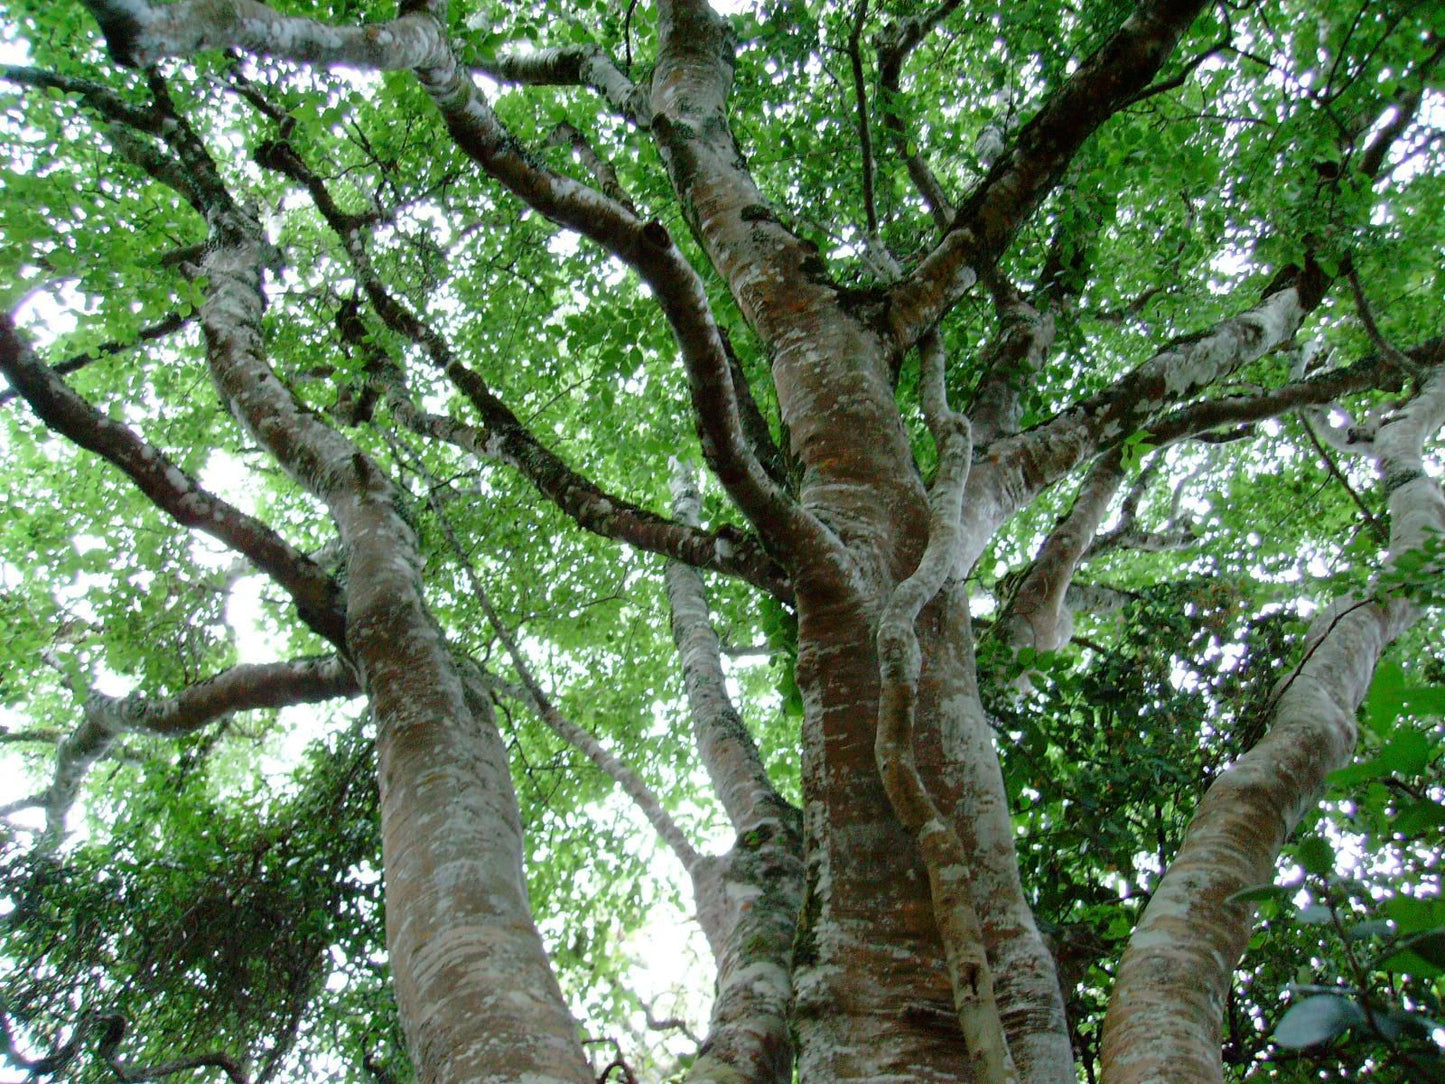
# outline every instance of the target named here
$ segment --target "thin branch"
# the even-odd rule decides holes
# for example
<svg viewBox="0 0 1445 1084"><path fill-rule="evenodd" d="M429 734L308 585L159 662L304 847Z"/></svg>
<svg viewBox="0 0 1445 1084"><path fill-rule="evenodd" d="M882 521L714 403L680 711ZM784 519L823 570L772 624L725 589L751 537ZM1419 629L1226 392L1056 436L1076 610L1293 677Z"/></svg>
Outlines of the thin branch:
<svg viewBox="0 0 1445 1084"><path fill-rule="evenodd" d="M483 460L504 463L519 471L538 491L583 528L608 539L623 542L649 552L738 577L784 600L791 598L791 587L784 572L759 546L756 539L730 526L711 532L677 523L600 488L556 456L492 393L479 376L446 355L447 373L485 420L481 427L417 409L396 366L367 338L358 318L343 314L337 318L344 338L372 358L367 367L370 381L381 388L394 417L413 432L447 442Z"/></svg>
<svg viewBox="0 0 1445 1084"><path fill-rule="evenodd" d="M339 648L345 645L345 620L341 589L330 575L263 523L209 493L155 447L78 396L51 368L42 363L19 335L9 317L0 314L0 370L46 426L116 466L161 510L181 525L200 530L248 558L257 569L271 577L292 596L302 621Z"/></svg>
<svg viewBox="0 0 1445 1084"><path fill-rule="evenodd" d="M1067 590L1107 511L1112 498L1125 477L1121 450L1116 448L1099 457L1080 488L1073 505L1044 540L1035 559L994 627L1007 643L1019 647L1030 646L1042 651L1056 650L1067 642L1073 629L1066 605Z"/></svg>
<svg viewBox="0 0 1445 1084"><path fill-rule="evenodd" d="M569 122L564 121L557 124L547 139L548 146L567 146L593 177L603 194L614 200L634 215L640 213L620 183L615 168L605 159L600 156L585 136Z"/></svg>
<svg viewBox="0 0 1445 1084"><path fill-rule="evenodd" d="M917 341L971 286L978 271L996 262L1031 213L1058 182L1083 143L1157 73L1204 4L1204 0L1145 0L1093 56L1084 62L1019 133L957 213L945 238L922 262L913 275L890 290L888 318L896 346L903 349Z"/></svg>
<svg viewBox="0 0 1445 1084"><path fill-rule="evenodd" d="M657 796L637 772L614 754L596 737L561 714L534 676L513 635L497 614L473 564L457 537L435 492L429 492L428 499L450 549L460 564L475 599L507 651L533 711L556 735L580 751L620 787L676 856L690 876L696 876L703 859Z"/></svg>
<svg viewBox="0 0 1445 1084"><path fill-rule="evenodd" d="M1184 548L1198 541L1198 536L1193 524L1187 520L1179 521L1179 512L1188 482L1207 466L1207 460L1185 477L1174 482L1174 495L1171 501L1168 521L1163 529L1155 531L1143 530L1137 525L1140 502L1164 462L1164 456L1156 454L1151 457L1126 494L1119 510L1119 521L1113 529L1096 536L1079 559L1081 564L1094 559L1105 553L1122 549L1140 552L1162 552Z"/></svg>
<svg viewBox="0 0 1445 1084"><path fill-rule="evenodd" d="M1331 477L1337 481L1360 511L1367 525L1378 542L1382 545L1388 545L1388 532L1341 470L1327 449L1321 442L1308 418L1302 415L1300 422L1307 436L1319 455Z"/></svg>
<svg viewBox="0 0 1445 1084"><path fill-rule="evenodd" d="M755 743L729 695L722 666L719 641L710 621L708 603L702 579L696 570L676 562L669 562L664 572L673 636L682 664L692 726L701 761L734 828L743 833L788 806L771 781ZM682 523L696 524L701 499L688 465L674 460L671 484L674 516Z"/></svg>
<svg viewBox="0 0 1445 1084"><path fill-rule="evenodd" d="M250 1084L249 1079L239 1062L228 1055L217 1052L176 1059L147 1066L125 1066L113 1058L109 1063L122 1084L133 1084L160 1079L178 1073L204 1068L220 1069L235 1084Z"/></svg>
<svg viewBox="0 0 1445 1084"><path fill-rule="evenodd" d="M1401 384L1398 369L1379 356L1373 355L1351 365L1324 372L1262 392L1205 400L1184 406L1149 423L1149 440L1159 448L1184 439L1199 437L1221 427L1253 423L1292 412L1331 403L1343 396L1374 390L1398 390ZM1438 338L1409 351L1416 359L1425 358L1444 341Z"/></svg>
<svg viewBox="0 0 1445 1084"><path fill-rule="evenodd" d="M853 80L861 163L863 197L868 236L876 236L879 224L876 205L873 154L869 120L867 94L860 44L868 12L868 0L858 0L847 46Z"/></svg>
<svg viewBox="0 0 1445 1084"><path fill-rule="evenodd" d="M741 361L725 329L719 328L720 337L727 355L730 375L737 399L741 426L754 454L768 475L779 488L789 492L795 491L795 483L789 476L789 458L775 440L753 394Z"/></svg>
<svg viewBox="0 0 1445 1084"><path fill-rule="evenodd" d="M952 223L954 210L942 186L928 166L921 152L909 146L908 134L901 113L902 96L901 75L903 65L909 55L928 34L959 6L960 0L946 0L927 12L904 20L881 32L876 38L884 127L891 135L898 155L904 162L910 177L940 231L946 231Z"/></svg>
<svg viewBox="0 0 1445 1084"><path fill-rule="evenodd" d="M194 313L182 316L179 312L173 312L161 320L138 330L133 339L127 341L109 340L50 366L52 372L59 376L68 375L80 370L101 359L133 349L143 343L158 340L188 325L194 318ZM0 392L0 406L4 406L20 396L13 388Z"/></svg>
<svg viewBox="0 0 1445 1084"><path fill-rule="evenodd" d="M1382 356L1399 367L1404 374L1418 376L1422 370L1410 357L1387 340L1380 331L1357 271L1351 260L1344 272L1352 290L1357 313L1369 339Z"/></svg>
<svg viewBox="0 0 1445 1084"><path fill-rule="evenodd" d="M1150 98L1182 86L1194 72L1206 61L1231 47L1233 42L1232 28L1227 25L1222 38L1206 50L1196 55L1174 76L1153 84L1141 90L1126 101L1125 107L1131 106Z"/></svg>
<svg viewBox="0 0 1445 1084"><path fill-rule="evenodd" d="M28 66L4 65L0 67L0 79L27 87L59 90L65 93L77 95L84 104L109 121L120 123L153 134L159 134L160 118L153 110L132 104L105 85L82 78Z"/></svg>
<svg viewBox="0 0 1445 1084"><path fill-rule="evenodd" d="M1423 102L1424 92L1430 74L1445 58L1445 38L1437 38L1435 51L1414 69L1415 80L1412 86L1401 90L1394 104L1394 115L1383 125L1378 128L1375 135L1365 149L1360 160L1359 171L1363 176L1373 179L1379 175L1396 140L1415 119Z"/></svg>
<svg viewBox="0 0 1445 1084"><path fill-rule="evenodd" d="M791 595L785 575L753 539L731 532L729 538L677 524L598 487L541 443L479 375L457 358L443 335L390 292L371 264L365 241L362 217L341 210L324 183L288 142L277 140L262 143L255 152L258 163L304 185L323 218L343 242L359 280L377 314L388 327L416 345L469 401L484 423L481 428L416 409L397 368L369 338L353 304L347 303L337 314L337 328L344 341L368 358L367 371L372 382L381 388L395 416L415 432L445 440L481 458L508 464L529 480L539 492L586 530L648 551L736 575L782 598Z"/></svg>
<svg viewBox="0 0 1445 1084"><path fill-rule="evenodd" d="M1224 406L1241 400L1215 399L1192 404L1163 419L1154 419L1155 412L1197 394L1293 337L1305 314L1299 287L1291 284L1239 316L1225 319L1201 334L1176 341L1117 381L1112 388L1075 404L1056 417L1017 436L994 442L995 452L975 470L975 481L1008 495L998 514L1009 512L1108 445L1124 440L1146 427L1155 446L1228 422L1252 419L1250 410Z"/></svg>
<svg viewBox="0 0 1445 1084"><path fill-rule="evenodd" d="M360 686L350 664L338 656L295 659L283 662L237 665L168 697L152 698L137 694L117 698L94 691L75 690L85 695L81 725L60 743L53 780L40 797L46 813L47 824L41 847L57 846L64 830L64 819L87 772L124 733L174 739L245 710L274 709L360 695Z"/></svg>

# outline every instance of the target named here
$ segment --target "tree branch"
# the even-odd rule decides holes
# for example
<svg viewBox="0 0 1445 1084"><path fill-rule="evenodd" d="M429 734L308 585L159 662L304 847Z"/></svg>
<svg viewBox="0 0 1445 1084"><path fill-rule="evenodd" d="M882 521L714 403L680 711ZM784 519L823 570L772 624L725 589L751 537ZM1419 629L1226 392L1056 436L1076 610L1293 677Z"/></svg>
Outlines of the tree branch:
<svg viewBox="0 0 1445 1084"><path fill-rule="evenodd" d="M160 118L154 110L132 104L108 87L87 79L28 66L4 65L0 67L0 79L28 87L59 90L64 93L77 95L84 104L109 121L120 123L154 135L160 134Z"/></svg>
<svg viewBox="0 0 1445 1084"><path fill-rule="evenodd" d="M138 330L131 341L109 340L50 366L51 371L58 376L68 375L104 358L132 349L141 344L163 338L190 323L194 314L183 316L178 312L173 312L161 320ZM20 396L12 387L0 393L0 406L4 406Z"/></svg>
<svg viewBox="0 0 1445 1084"><path fill-rule="evenodd" d="M1361 600L1345 597L1322 609L1312 623L1303 661L1278 689L1265 736L1213 782L1193 817L1178 854L1165 872L1132 936L1118 971L1102 1037L1104 1072L1114 1084L1144 1084L1147 1080L1219 1080L1221 1008L1234 966L1250 937L1253 907L1232 897L1241 890L1270 880L1282 842L1323 790L1326 774L1347 764L1356 746L1355 716L1384 648L1416 620L1416 608L1404 599ZM1389 502L1391 531L1387 570L1404 554L1445 531L1445 495L1423 467L1423 442L1445 422L1445 365L1437 364L1422 382L1421 391L1382 426L1376 440L1377 461Z"/></svg>
<svg viewBox="0 0 1445 1084"><path fill-rule="evenodd" d="M1116 448L1101 455L1080 487L1072 508L1046 537L1026 575L994 626L1003 641L1017 647L1031 646L1040 651L1053 651L1067 643L1072 633L1072 619L1066 605L1067 589L1107 513L1111 501L1125 477L1122 452Z"/></svg>
<svg viewBox="0 0 1445 1084"><path fill-rule="evenodd" d="M549 135L547 142L549 146L567 146L597 182L602 193L634 215L640 214L621 184L614 167L596 151L584 135L573 125L565 121L558 124Z"/></svg>
<svg viewBox="0 0 1445 1084"><path fill-rule="evenodd" d="M651 118L645 93L625 76L608 53L598 45L578 45L512 52L479 62L475 69L496 81L536 86L586 86L599 93L622 117L644 129L650 125Z"/></svg>
<svg viewBox="0 0 1445 1084"><path fill-rule="evenodd" d="M945 192L920 151L910 149L908 134L902 115L901 71L906 59L928 34L959 6L960 0L945 0L929 11L904 19L880 32L876 39L884 127L891 134L897 153L904 162L910 177L940 232L946 232L953 222L954 210Z"/></svg>
<svg viewBox="0 0 1445 1084"><path fill-rule="evenodd" d="M1388 532L1341 470L1327 449L1321 442L1307 416L1302 415L1299 420L1306 434L1325 466L1329 474L1344 490L1361 513L1367 526L1381 545L1388 545Z"/></svg>
<svg viewBox="0 0 1445 1084"><path fill-rule="evenodd" d="M1241 316L1225 319L1204 333L1173 343L1115 383L1113 388L1076 404L1051 420L1017 436L993 442L989 455L972 473L970 501L974 506L995 506L989 521L999 522L1047 486L1104 447L1120 441L1148 426L1151 443L1158 445L1240 416L1217 405L1234 400L1206 400L1157 422L1150 420L1161 408L1202 391L1258 357L1291 339L1307 311L1301 302L1299 286L1292 285L1273 294ZM1179 424L1185 416L1191 420L1187 427Z"/></svg>
<svg viewBox="0 0 1445 1084"><path fill-rule="evenodd" d="M702 858L653 791L636 771L613 754L599 739L561 714L535 678L513 635L497 614L472 563L445 516L445 510L433 493L430 502L444 536L462 568L474 597L511 660L532 710L557 736L584 754L599 769L618 785L653 827L659 837L674 853L690 876L696 879Z"/></svg>
<svg viewBox="0 0 1445 1084"><path fill-rule="evenodd" d="M86 0L86 5L99 24L113 60L120 66L146 68L167 57L180 59L230 48L283 57L302 63L346 66L373 71L406 70L428 63L445 44L439 40L435 18L424 10L409 11L398 18L364 26L329 26L311 19L286 16L255 0L238 0L221 7L208 0L181 0L177 3L153 4L138 0Z"/></svg>
<svg viewBox="0 0 1445 1084"><path fill-rule="evenodd" d="M828 555L841 577L852 573L840 545L823 524L779 489L758 463L744 437L722 343L701 280L660 223L640 220L623 206L576 180L552 172L532 162L502 125L455 56L441 24L426 11L412 11L393 21L366 27L332 27L310 20L283 16L255 0L236 0L244 17L238 19L203 0L153 6L141 0L87 0L118 63L134 65L232 47L307 63L344 64L374 70L412 69L440 113L458 147L520 199L546 217L593 240L634 269L653 290L677 338L687 369L704 453L717 476L775 554L806 551Z"/></svg>
<svg viewBox="0 0 1445 1084"><path fill-rule="evenodd" d="M694 569L669 561L664 574L674 637L682 663L695 741L704 766L738 836L736 844L724 858L706 867L695 885L699 918L718 963L717 990L707 1040L686 1079L691 1084L737 1079L767 1084L788 1084L792 1079L792 1039L789 1028L793 949L804 886L800 814L774 788L753 740L728 695L702 580ZM688 466L674 461L671 484L674 516L681 522L695 523L701 501Z"/></svg>
<svg viewBox="0 0 1445 1084"><path fill-rule="evenodd" d="M695 569L674 561L667 564L664 575L671 614L672 635L681 659L694 734L701 761L736 832L748 832L761 819L775 819L781 809L790 808L773 785L756 746L727 691L718 638L712 626L702 578ZM671 484L674 516L683 524L696 524L701 500L689 467L674 459Z"/></svg>
<svg viewBox="0 0 1445 1084"><path fill-rule="evenodd" d="M539 492L587 531L649 551L736 575L783 599L791 594L785 574L751 537L726 537L680 525L601 489L546 447L492 391L481 376L458 360L444 336L393 295L375 272L367 252L362 217L346 213L335 202L322 179L309 168L290 144L278 139L261 144L256 151L257 162L304 185L324 219L343 242L361 284L378 315L387 326L421 348L471 404L484 422L480 429L447 417L424 413L415 407L397 368L367 336L366 329L352 307L339 311L336 324L344 341L369 359L366 368L372 382L380 386L395 417L415 432L442 439L483 459L506 463L527 478Z"/></svg>
<svg viewBox="0 0 1445 1084"><path fill-rule="evenodd" d="M939 468L929 492L930 513L928 542L916 570L891 593L878 625L877 646L881 684L875 750L883 785L897 818L918 843L928 874L935 918L943 944L955 1007L978 1080L1014 1084L1020 1079L1009 1054L984 945L984 935L972 897L968 856L959 838L929 794L915 763L913 733L922 654L914 626L921 611L943 586L950 574L973 444L966 418L949 410L944 391L944 354L940 343L931 335L920 344L924 367L921 392L925 416L939 449Z"/></svg>
<svg viewBox="0 0 1445 1084"><path fill-rule="evenodd" d="M1344 396L1372 390L1398 390L1401 385L1398 369L1380 356L1370 356L1352 365L1324 372L1265 391L1204 400L1181 407L1149 423L1149 442L1161 448L1184 439L1199 437L1221 427L1252 423L1299 410L1331 403ZM1432 349L1445 340L1437 339L1409 351L1415 358L1428 358Z"/></svg>
<svg viewBox="0 0 1445 1084"><path fill-rule="evenodd" d="M862 33L868 13L868 0L856 0L856 8L847 45L847 53L850 61L857 116L856 120L860 150L863 198L868 237L877 236L879 224L875 197L874 164L865 77L860 46Z"/></svg>
<svg viewBox="0 0 1445 1084"><path fill-rule="evenodd" d="M971 286L978 272L997 261L1025 221L1059 179L1084 142L1153 78L1204 5L1203 0L1144 0L1094 55L1084 62L1019 133L954 216L949 233L909 277L889 291L888 321L897 347L906 350Z"/></svg>
<svg viewBox="0 0 1445 1084"><path fill-rule="evenodd" d="M983 352L985 371L968 411L977 446L982 447L999 438L1017 434L1022 416L1021 400L1031 381L1041 369L1054 340L1056 324L1052 312L1038 309L1010 286L1000 282L996 295L999 326Z"/></svg>
<svg viewBox="0 0 1445 1084"><path fill-rule="evenodd" d="M58 845L63 834L65 817L87 772L124 733L166 738L180 737L240 711L279 708L360 695L360 686L350 664L336 655L262 664L239 664L168 697L152 699L138 694L115 698L92 690L85 695L82 723L60 743L53 780L40 797L48 821L40 845L46 850Z"/></svg>
<svg viewBox="0 0 1445 1084"><path fill-rule="evenodd" d="M332 577L268 526L208 493L151 444L83 400L49 367L42 363L19 335L9 317L0 314L0 367L13 387L46 426L116 466L161 510L181 525L202 531L248 558L257 569L272 578L290 594L304 623L340 649L345 649L344 605L341 590Z"/></svg>

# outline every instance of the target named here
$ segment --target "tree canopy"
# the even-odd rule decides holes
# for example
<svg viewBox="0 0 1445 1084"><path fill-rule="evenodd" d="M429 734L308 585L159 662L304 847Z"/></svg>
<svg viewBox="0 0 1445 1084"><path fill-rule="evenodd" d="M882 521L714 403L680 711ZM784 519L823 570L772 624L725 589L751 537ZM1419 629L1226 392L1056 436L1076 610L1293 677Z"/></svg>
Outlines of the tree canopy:
<svg viewBox="0 0 1445 1084"><path fill-rule="evenodd" d="M356 1080L1018 1081L1445 1080L1445 898L1441 898L1445 367L1445 8L1406 0L1027 0L492 3L210 0L4 0L0 34L0 372L0 730L12 782L0 809L0 1002L11 1072L39 1079ZM676 948L658 932L660 913L696 914L703 963L660 998L632 974Z"/></svg>

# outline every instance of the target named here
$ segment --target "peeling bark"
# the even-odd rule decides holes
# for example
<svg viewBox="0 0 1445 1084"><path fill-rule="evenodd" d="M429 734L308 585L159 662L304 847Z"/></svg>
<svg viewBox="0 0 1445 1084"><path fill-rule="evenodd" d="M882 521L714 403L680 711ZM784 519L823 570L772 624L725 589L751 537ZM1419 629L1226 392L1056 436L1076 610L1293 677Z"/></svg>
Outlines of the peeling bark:
<svg viewBox="0 0 1445 1084"><path fill-rule="evenodd" d="M369 263L364 215L346 214L284 140L259 145L256 160L303 185L343 243L376 315L430 357L482 420L476 425L418 410L399 370L372 347L367 374L402 426L518 470L580 527L669 557L667 590L699 756L738 838L726 856L700 855L641 776L549 702L510 635L498 627L539 717L617 782L688 869L719 975L710 1033L687 1077L691 1084L787 1084L794 1076L822 1082L1074 1084L1060 985L1023 891L998 750L982 704L963 579L1003 522L1072 470L1096 461L1070 513L1051 535L998 627L1007 638L1049 650L1067 640L1070 606L1118 601L1069 586L1094 544L1166 544L1162 535L1097 532L1124 473L1122 443L1145 431L1156 446L1384 385L1387 362L1418 375L1423 358L1381 348L1385 360L1242 397L1204 399L1243 366L1292 339L1329 282L1311 261L1235 318L1167 345L1109 389L1020 434L1021 394L1051 348L1063 257L1058 241L1030 298L989 276L1085 142L1121 109L1162 88L1154 81L1203 0L1144 0L1006 142L958 209L909 140L896 101L909 52L961 5L949 0L903 18L878 43L885 126L942 235L905 278L881 243L862 43L868 5L857 6L849 37L870 244L889 287L841 288L816 248L785 227L756 184L728 122L737 42L706 0L657 0L657 59L648 86L637 86L596 46L504 54L479 70L516 84L589 86L658 148L681 215L712 266L695 268L659 220L643 219L605 162L574 138L598 187L545 167L511 136L460 59L441 0L405 3L397 20L335 28L248 0L87 0L118 63L135 66L232 47L303 63L413 72L462 153L527 207L596 244L638 276L667 318L682 357L705 458L757 539L697 529L697 492L679 479L671 522L602 489L543 446L425 319L395 298ZM419 1078L436 1082L588 1080L587 1067L531 917L521 870L521 831L502 744L477 674L454 660L423 600L417 539L396 513L392 484L357 445L302 408L268 368L262 343L263 269L274 256L148 71L155 107L142 110L83 80L66 86L6 69L4 78L76 93L113 128L115 151L190 202L212 229L199 259L210 290L201 313L211 371L225 404L301 485L325 503L345 543L349 598L280 541L175 478L151 448L87 415L0 323L0 362L32 384L28 398L52 428L80 432L177 520L199 508L230 542L291 589L305 618L347 652L378 716L390 960ZM1381 649L1411 617L1404 605L1344 602L1319 618L1315 647L1274 704L1274 730L1212 788L1125 957L1105 1047L1114 1081L1217 1080L1219 1004L1249 923L1227 894L1266 877L1285 832L1354 741L1351 716ZM780 797L727 690L699 567L736 576L798 606L804 803L802 817ZM1445 503L1420 464L1419 444L1445 413L1445 379L1436 374L1420 396L1373 435L1391 499L1396 555L1445 521ZM968 420L948 407L936 327L983 275L1003 316ZM797 479L789 478L711 306L704 277L716 271L767 355ZM921 399L941 465L926 488L897 399L899 374L911 347L921 348ZM68 763L109 742L125 713L109 704ZM191 725L219 706L156 709L155 726ZM1363 156L1372 174L1402 126L1389 122ZM358 306L341 333L367 349Z"/></svg>
<svg viewBox="0 0 1445 1084"><path fill-rule="evenodd" d="M915 837L928 871L934 914L943 942L954 1003L978 1080L1014 1084L1019 1080L1000 1021L991 972L970 884L968 854L927 790L914 760L913 736L922 653L914 625L923 607L940 591L952 567L952 554L972 449L971 433L967 420L949 409L944 396L944 363L941 347L930 341L924 352L923 396L927 418L939 451L940 467L930 489L929 540L916 570L893 591L878 623L878 654L882 682L875 750L885 791L902 825Z"/></svg>

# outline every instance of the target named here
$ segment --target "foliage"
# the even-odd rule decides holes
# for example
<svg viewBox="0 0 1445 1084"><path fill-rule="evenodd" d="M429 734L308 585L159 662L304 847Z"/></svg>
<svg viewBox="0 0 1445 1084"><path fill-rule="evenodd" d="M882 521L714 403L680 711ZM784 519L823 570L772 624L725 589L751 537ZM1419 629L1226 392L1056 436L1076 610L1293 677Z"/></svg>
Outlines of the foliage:
<svg viewBox="0 0 1445 1084"><path fill-rule="evenodd" d="M623 756L696 840L732 845L693 748L656 556L583 530L519 470L414 431L377 395L376 355L405 367L413 400L474 424L476 411L416 344L368 310L361 340L346 335L341 313L368 300L367 276L303 183L266 163L283 140L347 215L364 224L368 268L550 449L609 494L665 515L669 456L704 459L675 340L652 292L615 259L522 206L465 158L414 79L215 52L144 73L116 68L82 6L5 0L0 45L16 64L102 85L135 110L164 99L199 132L228 187L260 215L281 256L267 280L266 351L284 384L385 468L424 556L427 600L452 652L501 678L493 699L516 779L532 907L583 1029L665 1074L678 1052L645 1027L632 967L648 955L653 916L691 902L613 782L502 687L518 676L473 589L475 575L563 714ZM1226 1009L1225 1062L1233 1080L1305 1081L1384 1071L1442 1075L1441 757L1440 546L1435 539L1376 577L1385 494L1368 469L1315 439L1321 419L1290 415L1243 426L1225 442L1167 444L1147 428L1120 435L1123 472L1143 484L1133 521L1158 534L1187 527L1185 546L1105 548L1084 563L1079 581L1117 595L1119 608L1079 612L1076 636L1054 653L983 639L979 657L1032 904L1058 952L1078 1055L1091 1080L1114 965L1209 783L1260 737L1317 604L1347 593L1412 598L1427 614L1377 677L1363 711L1359 762L1336 774L1323 811L1255 901L1260 923ZM221 1049L265 1079L411 1080L390 988L383 927L372 720L330 707L245 713L179 739L127 734L90 774L66 844L51 852L18 809L4 840L0 1004L27 1058L83 1040L64 1070L81 1082L110 1078L92 1030L110 1013L127 1020L126 1063ZM1391 0L1320 6L1284 1L1212 8L1194 23L1157 82L1087 141L993 270L1032 296L1059 296L1055 345L1019 402L1024 429L1057 417L1163 349L1242 311L1287 267L1356 275L1384 341L1412 349L1438 335L1445 200L1437 88L1374 184L1355 173L1365 134L1438 54L1439 13ZM80 395L341 578L331 522L213 394L196 319L209 284L195 272L208 223L139 164L138 137L71 88L0 81L0 299ZM0 716L14 772L42 791L91 691L165 697L233 665L325 650L285 593L213 541L179 527L121 475L11 401L0 407ZM990 174L980 133L1010 137L1133 11L1119 0L965 4L920 44L897 94L867 65L880 241L914 270L936 229L897 152L924 151L946 190L965 195ZM842 296L870 298L885 276L870 260L848 43L858 8L815 0L764 0L735 12L734 136L776 219L809 243ZM590 181L557 127L570 124L692 261L770 432L793 457L766 349L689 229L648 132L609 113L585 89L488 83L496 112L533 161ZM784 796L801 797L798 614L740 580L712 574L707 584L735 698ZM472 0L449 7L466 61L484 66L507 44L598 45L643 82L657 46L654 20L623 0L515 5ZM1290 349L1266 353L1210 395L1240 396L1287 380L1309 339L1340 364L1380 355L1357 298L1337 284ZM1008 521L970 577L985 628L1072 499L1082 467ZM974 290L940 324L951 401L966 408L985 393L1000 322L988 290ZM923 476L936 467L912 361L903 362L896 395ZM276 6L335 23L395 14L354 0ZM748 526L716 482L705 485L704 525L740 538ZM1400 374L1345 402L1362 419L1407 387ZM886 0L863 10L870 35L919 6ZM901 149L884 143L890 117L906 131Z"/></svg>

